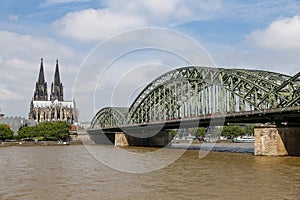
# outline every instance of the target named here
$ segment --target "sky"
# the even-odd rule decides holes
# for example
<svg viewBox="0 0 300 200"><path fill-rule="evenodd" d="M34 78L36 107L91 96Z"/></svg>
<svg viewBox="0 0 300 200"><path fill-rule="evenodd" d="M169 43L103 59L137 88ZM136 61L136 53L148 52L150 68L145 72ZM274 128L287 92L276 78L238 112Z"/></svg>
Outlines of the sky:
<svg viewBox="0 0 300 200"><path fill-rule="evenodd" d="M129 106L142 89L152 80L171 69L191 64L201 66L252 69L272 71L292 75L300 71L300 2L296 0L252 0L246 1L236 0L80 0L0 0L0 110L7 116L17 116L28 117L29 107L33 94L39 71L40 59L44 58L44 69L49 91L53 79L56 59L59 59L61 77L64 87L65 100L75 99L79 114L79 121L90 121L96 112L100 109L107 106Z"/></svg>

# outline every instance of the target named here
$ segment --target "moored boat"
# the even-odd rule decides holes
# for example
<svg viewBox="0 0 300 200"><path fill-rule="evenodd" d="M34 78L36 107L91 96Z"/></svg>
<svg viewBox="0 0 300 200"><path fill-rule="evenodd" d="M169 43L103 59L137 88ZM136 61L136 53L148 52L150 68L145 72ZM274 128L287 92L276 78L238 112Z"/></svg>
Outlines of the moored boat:
<svg viewBox="0 0 300 200"><path fill-rule="evenodd" d="M241 137L237 137L233 139L233 142L240 143L248 143L255 142L255 137L253 136L239 136Z"/></svg>

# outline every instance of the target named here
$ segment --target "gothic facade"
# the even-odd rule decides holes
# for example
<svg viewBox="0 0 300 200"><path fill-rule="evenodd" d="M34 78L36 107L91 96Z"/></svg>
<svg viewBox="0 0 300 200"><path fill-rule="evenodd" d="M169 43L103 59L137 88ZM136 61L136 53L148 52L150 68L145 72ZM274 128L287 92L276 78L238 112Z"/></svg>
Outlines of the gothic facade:
<svg viewBox="0 0 300 200"><path fill-rule="evenodd" d="M48 99L47 86L47 82L45 81L44 72L43 59L41 59L40 69L38 79L36 83L33 98L30 104L29 119L33 119L37 122L50 121L66 121L72 123L77 121L77 113L76 108L75 101L64 101L63 92L63 86L60 80L59 68L58 59L56 62L55 72L54 77L54 81L51 85L50 99Z"/></svg>

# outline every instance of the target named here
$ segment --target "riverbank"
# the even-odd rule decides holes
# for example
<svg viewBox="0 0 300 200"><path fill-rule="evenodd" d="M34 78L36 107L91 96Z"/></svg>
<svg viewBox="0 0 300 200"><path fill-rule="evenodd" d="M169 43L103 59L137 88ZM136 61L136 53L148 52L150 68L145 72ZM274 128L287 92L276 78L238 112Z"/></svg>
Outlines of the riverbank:
<svg viewBox="0 0 300 200"><path fill-rule="evenodd" d="M54 146L71 145L82 145L82 142L80 141L70 141L66 143L59 143L56 141L40 141L36 142L32 141L17 141L15 142L2 142L0 143L0 147L18 146Z"/></svg>
<svg viewBox="0 0 300 200"><path fill-rule="evenodd" d="M170 148L185 149L192 150L211 151L223 152L242 153L249 153L253 154L254 152L254 143L241 143L225 142L223 143L195 143L197 144L191 143L193 144L185 143L173 143L170 147Z"/></svg>
<svg viewBox="0 0 300 200"><path fill-rule="evenodd" d="M175 143L170 146L167 148L176 149L199 150L204 151L227 152L236 153L248 153L253 154L254 152L254 143L198 143L194 144L184 143ZM43 141L35 142L31 141L15 142L4 142L0 143L0 147L19 146L54 146L75 145L83 145L82 141L75 140L77 141L70 141L65 144L63 143L59 143L56 141Z"/></svg>
<svg viewBox="0 0 300 200"><path fill-rule="evenodd" d="M88 134L86 132L82 131L78 131L76 132L72 132L74 133L69 136L69 141L65 143L57 141L36 141L38 142L32 141L14 141L4 142L0 142L0 147L19 146L53 146L72 145L81 145L84 143L81 141L88 139L90 139Z"/></svg>

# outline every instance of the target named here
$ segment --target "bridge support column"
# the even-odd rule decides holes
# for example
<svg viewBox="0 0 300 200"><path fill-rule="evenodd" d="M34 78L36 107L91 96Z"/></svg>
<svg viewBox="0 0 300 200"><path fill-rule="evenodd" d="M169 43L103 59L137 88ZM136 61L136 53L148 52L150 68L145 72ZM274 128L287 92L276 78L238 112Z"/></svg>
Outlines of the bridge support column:
<svg viewBox="0 0 300 200"><path fill-rule="evenodd" d="M105 133L100 129L95 129L93 130L87 130L87 132L89 136L90 141L86 141L83 143L88 144L88 143L95 144L114 144L115 140L115 134L111 132L109 133Z"/></svg>
<svg viewBox="0 0 300 200"><path fill-rule="evenodd" d="M172 138L172 136L170 132L166 131L159 131L158 133L149 131L142 133L133 133L127 134L120 132L122 133L116 133L115 136L115 145L118 146L146 146L157 147L161 147L165 146L169 144Z"/></svg>
<svg viewBox="0 0 300 200"><path fill-rule="evenodd" d="M115 146L129 146L128 139L128 135L126 135L126 134L122 132L119 132L115 134Z"/></svg>
<svg viewBox="0 0 300 200"><path fill-rule="evenodd" d="M275 125L264 125L262 126L258 126L254 128L255 140L255 146L254 153L255 155L278 156L283 156L287 155L296 156L300 156L300 127L278 127Z"/></svg>

